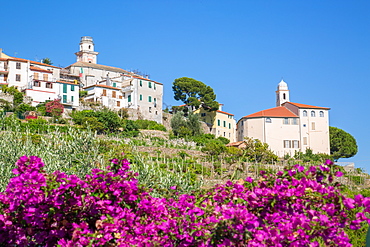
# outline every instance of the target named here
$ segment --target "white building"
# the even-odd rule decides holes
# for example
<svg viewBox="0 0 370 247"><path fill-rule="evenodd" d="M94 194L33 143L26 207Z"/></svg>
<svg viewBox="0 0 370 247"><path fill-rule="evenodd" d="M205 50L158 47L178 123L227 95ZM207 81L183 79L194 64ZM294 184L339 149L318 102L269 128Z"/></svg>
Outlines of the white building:
<svg viewBox="0 0 370 247"><path fill-rule="evenodd" d="M62 104L64 104L66 109L71 109L77 107L79 104L79 84L75 77L71 77L65 76L65 79L60 79L61 72L61 68L54 66L34 61L18 58L11 57L4 54L0 48L0 84L17 87L20 91L24 91L26 95L32 98L32 105L35 106L42 102L49 100L60 99ZM60 85L70 85L69 88L73 88L73 90L67 90L65 86Z"/></svg>
<svg viewBox="0 0 370 247"><path fill-rule="evenodd" d="M163 84L138 75L120 68L97 64L97 58L98 52L94 52L94 43L91 37L85 36L81 38L79 51L75 53L77 57L77 62L65 68L70 75L79 76L81 82L85 90L89 92L85 100L90 101L99 102L112 109L128 108L130 113L132 113L132 118L141 118L155 121L160 123L162 122Z"/></svg>
<svg viewBox="0 0 370 247"><path fill-rule="evenodd" d="M321 153L330 154L329 129L329 112L330 108L302 104L289 102L290 95L287 84L282 80L278 85L276 93L276 107L254 113L246 116L240 119L237 124L237 137L238 141L242 141L246 137L250 137L254 139L258 139L263 142L268 144L270 148L277 155L281 157L287 154L294 155L295 151L305 152L306 149L310 149L315 153Z"/></svg>

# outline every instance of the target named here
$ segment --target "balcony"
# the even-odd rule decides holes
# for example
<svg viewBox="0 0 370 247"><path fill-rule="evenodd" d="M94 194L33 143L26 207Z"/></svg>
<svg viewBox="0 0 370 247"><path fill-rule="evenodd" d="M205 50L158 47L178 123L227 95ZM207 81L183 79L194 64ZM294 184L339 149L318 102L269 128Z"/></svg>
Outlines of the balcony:
<svg viewBox="0 0 370 247"><path fill-rule="evenodd" d="M129 85L129 86L122 87L121 90L122 93L130 92L134 91L134 89L133 85Z"/></svg>

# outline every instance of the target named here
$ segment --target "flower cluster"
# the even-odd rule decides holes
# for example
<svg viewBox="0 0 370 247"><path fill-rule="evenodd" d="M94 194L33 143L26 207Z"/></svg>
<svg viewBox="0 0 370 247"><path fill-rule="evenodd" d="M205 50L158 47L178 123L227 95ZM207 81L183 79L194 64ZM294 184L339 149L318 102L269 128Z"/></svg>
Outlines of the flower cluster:
<svg viewBox="0 0 370 247"><path fill-rule="evenodd" d="M340 192L340 185L335 182L335 176L344 175L328 161L324 165L307 167L296 165L276 174L261 174L261 180L255 181L251 178L234 183L230 181L198 195L177 194L176 187L169 188L176 196L172 198L157 198L150 196L147 189L139 186L136 179L137 174L129 170L129 161L112 159L112 165L105 170L95 169L84 178L57 172L48 175L42 170L44 165L40 158L23 156L17 161L17 168L13 171L16 176L10 180L5 192L0 194L0 242L12 246L201 246L351 246L345 228L358 229L361 223L368 220L363 213L370 211L370 199L359 195L353 199L343 196ZM349 211L355 209L364 208L353 218L349 217Z"/></svg>
<svg viewBox="0 0 370 247"><path fill-rule="evenodd" d="M55 99L55 100L48 102L45 104L46 110L46 112L50 113L53 117L56 117L61 116L64 111L64 107L63 104L60 103L60 99Z"/></svg>

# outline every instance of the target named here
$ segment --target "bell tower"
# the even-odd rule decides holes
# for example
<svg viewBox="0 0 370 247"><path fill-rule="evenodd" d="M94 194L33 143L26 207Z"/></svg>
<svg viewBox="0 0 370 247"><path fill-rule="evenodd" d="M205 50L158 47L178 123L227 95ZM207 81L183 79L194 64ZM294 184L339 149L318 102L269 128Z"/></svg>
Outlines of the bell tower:
<svg viewBox="0 0 370 247"><path fill-rule="evenodd" d="M276 106L281 106L283 103L291 101L289 99L289 91L287 83L283 80L281 80L278 85L276 93Z"/></svg>
<svg viewBox="0 0 370 247"><path fill-rule="evenodd" d="M79 45L80 45L80 49L78 53L77 51L75 54L77 57L77 62L84 62L97 64L97 56L99 53L95 51L94 50L94 45L92 37L86 36L82 36Z"/></svg>

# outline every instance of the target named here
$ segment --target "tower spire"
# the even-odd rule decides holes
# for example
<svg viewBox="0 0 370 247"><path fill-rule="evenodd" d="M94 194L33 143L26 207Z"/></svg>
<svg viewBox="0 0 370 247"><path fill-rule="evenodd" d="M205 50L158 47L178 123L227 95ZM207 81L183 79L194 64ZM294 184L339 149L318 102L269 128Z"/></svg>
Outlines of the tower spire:
<svg viewBox="0 0 370 247"><path fill-rule="evenodd" d="M281 80L278 85L276 93L276 106L281 106L283 103L291 101L289 99L289 91L287 83L282 79Z"/></svg>
<svg viewBox="0 0 370 247"><path fill-rule="evenodd" d="M94 45L92 37L88 36L82 36L79 45L80 45L80 49L78 53L77 51L75 54L77 57L77 62L85 62L97 64L97 56L99 53L95 51L94 50Z"/></svg>

